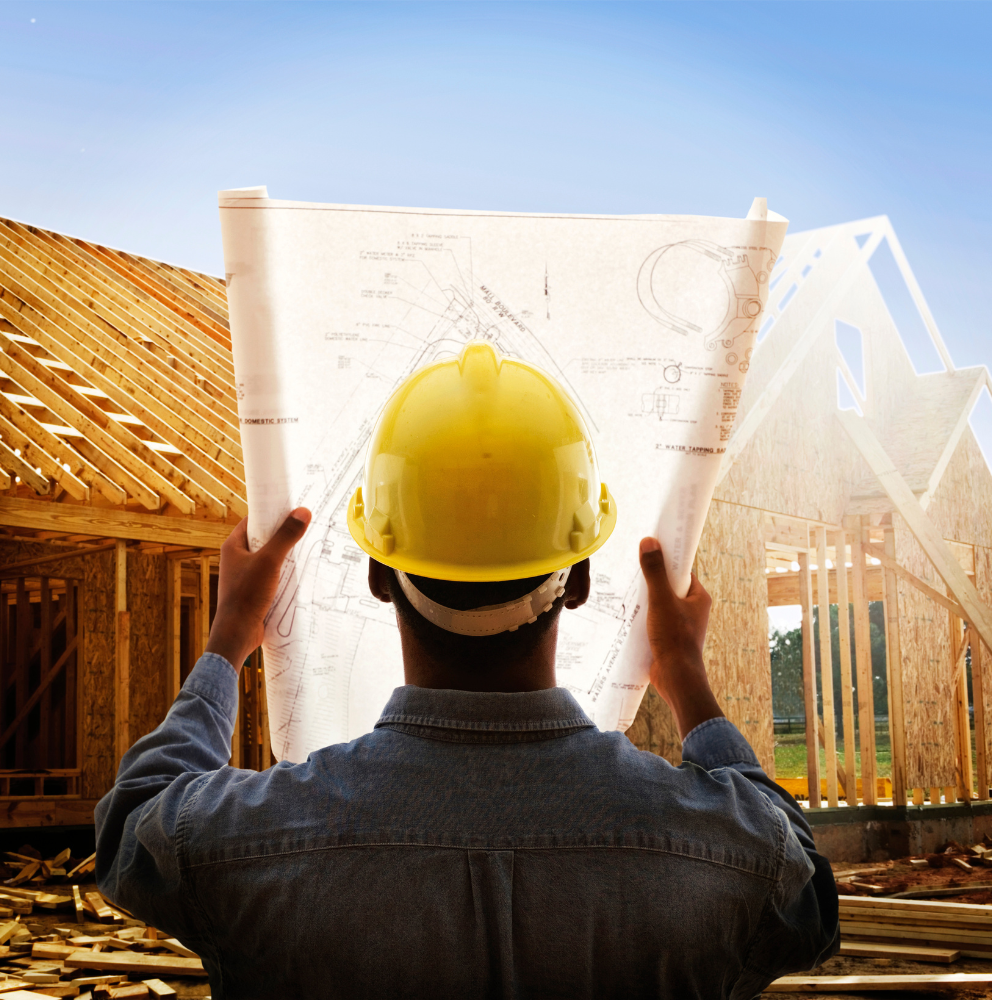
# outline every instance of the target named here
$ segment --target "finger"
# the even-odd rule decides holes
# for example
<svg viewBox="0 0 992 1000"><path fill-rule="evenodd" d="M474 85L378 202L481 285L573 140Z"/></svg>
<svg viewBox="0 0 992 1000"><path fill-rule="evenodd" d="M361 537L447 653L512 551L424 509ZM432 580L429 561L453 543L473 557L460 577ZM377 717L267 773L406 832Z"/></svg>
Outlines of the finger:
<svg viewBox="0 0 992 1000"><path fill-rule="evenodd" d="M639 554L641 568L645 578L650 596L656 598L670 598L673 593L666 573L664 558L659 541L652 537L646 537L641 540Z"/></svg>
<svg viewBox="0 0 992 1000"><path fill-rule="evenodd" d="M311 513L307 508L299 507L290 513L270 539L260 551L260 555L277 560L280 565L294 545L302 538L311 519Z"/></svg>

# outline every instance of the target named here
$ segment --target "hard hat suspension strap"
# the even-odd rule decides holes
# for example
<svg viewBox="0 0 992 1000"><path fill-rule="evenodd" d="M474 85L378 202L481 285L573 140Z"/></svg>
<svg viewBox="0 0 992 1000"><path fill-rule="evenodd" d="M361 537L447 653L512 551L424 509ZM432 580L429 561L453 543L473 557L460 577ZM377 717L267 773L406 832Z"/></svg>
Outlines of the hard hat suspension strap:
<svg viewBox="0 0 992 1000"><path fill-rule="evenodd" d="M395 574L405 595L415 609L428 620L446 631L469 636L485 636L516 630L522 625L534 622L540 614L550 610L556 598L563 595L571 566L553 573L529 594L508 602L466 611L448 608L433 601L417 589L406 573L396 570Z"/></svg>

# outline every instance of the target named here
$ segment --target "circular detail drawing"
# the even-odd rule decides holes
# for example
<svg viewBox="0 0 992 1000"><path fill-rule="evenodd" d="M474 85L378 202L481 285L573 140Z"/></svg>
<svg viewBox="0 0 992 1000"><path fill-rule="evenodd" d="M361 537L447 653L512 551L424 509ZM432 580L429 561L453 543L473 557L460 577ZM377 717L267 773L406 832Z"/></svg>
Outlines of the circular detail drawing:
<svg viewBox="0 0 992 1000"><path fill-rule="evenodd" d="M733 365L737 363L738 359L737 353L729 352L726 357L726 361L729 365Z"/></svg>
<svg viewBox="0 0 992 1000"><path fill-rule="evenodd" d="M749 368L749 363L746 361L742 361L739 366L738 365L739 369L742 373L746 373Z"/></svg>
<svg viewBox="0 0 992 1000"><path fill-rule="evenodd" d="M681 377L681 364L673 364L665 367L664 370L664 376L666 381L670 383L674 383L679 381Z"/></svg>
<svg viewBox="0 0 992 1000"><path fill-rule="evenodd" d="M767 292L767 277L776 256L766 248L740 247L728 248L705 240L690 240L661 247L652 252L642 263L637 280L638 297L646 311L661 325L685 336L700 335L706 349L731 348L738 337L751 329L762 308L762 301Z"/></svg>

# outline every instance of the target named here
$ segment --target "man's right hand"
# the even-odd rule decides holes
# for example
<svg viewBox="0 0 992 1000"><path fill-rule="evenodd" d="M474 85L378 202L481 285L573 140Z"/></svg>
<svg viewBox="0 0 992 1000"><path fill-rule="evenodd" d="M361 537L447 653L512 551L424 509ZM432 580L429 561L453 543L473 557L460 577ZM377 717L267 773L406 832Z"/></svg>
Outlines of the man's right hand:
<svg viewBox="0 0 992 1000"><path fill-rule="evenodd" d="M673 711L682 740L696 726L707 719L724 716L710 688L702 656L711 601L710 597L693 574L686 598L678 598L669 582L660 545L656 538L646 537L640 542L640 564L647 584L648 604L646 626L653 659L650 671L651 682Z"/></svg>

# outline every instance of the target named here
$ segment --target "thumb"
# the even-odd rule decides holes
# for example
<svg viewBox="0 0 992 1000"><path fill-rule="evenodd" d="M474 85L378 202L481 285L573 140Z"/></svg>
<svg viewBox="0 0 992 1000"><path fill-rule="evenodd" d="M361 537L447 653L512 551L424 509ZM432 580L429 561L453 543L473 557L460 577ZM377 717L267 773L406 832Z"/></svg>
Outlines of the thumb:
<svg viewBox="0 0 992 1000"><path fill-rule="evenodd" d="M671 590L666 571L664 558L660 543L655 537L645 537L640 541L639 555L640 563L647 585L649 594L656 597L667 596Z"/></svg>
<svg viewBox="0 0 992 1000"><path fill-rule="evenodd" d="M300 506L291 512L259 553L275 559L281 564L292 548L303 536L311 520L311 512L306 508Z"/></svg>

